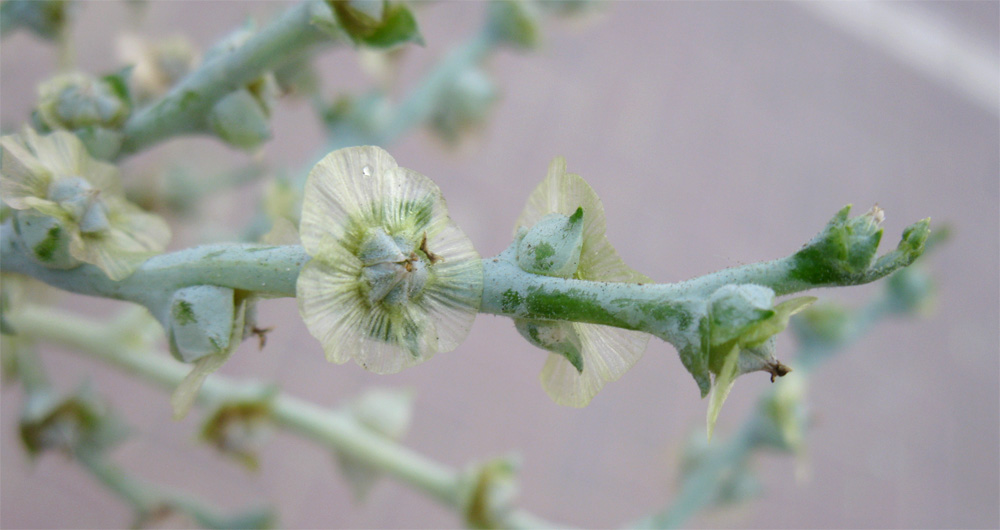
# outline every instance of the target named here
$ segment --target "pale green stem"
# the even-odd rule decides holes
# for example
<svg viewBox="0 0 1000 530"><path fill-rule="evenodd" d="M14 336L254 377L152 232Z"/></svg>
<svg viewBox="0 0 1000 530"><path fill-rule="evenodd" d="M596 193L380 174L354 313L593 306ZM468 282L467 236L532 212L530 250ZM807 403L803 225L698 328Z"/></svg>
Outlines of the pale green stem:
<svg viewBox="0 0 1000 530"><path fill-rule="evenodd" d="M327 409L281 392L270 398L271 416L275 424L305 438L349 456L384 472L461 512L460 475L457 471L372 432L350 416ZM66 312L29 305L11 319L20 334L62 345L92 358L99 360L171 392L189 372L190 367L174 361L166 354L158 354L124 345L114 331L114 326L102 325ZM213 374L205 380L198 396L198 403L211 406L259 394L259 385L238 382ZM525 512L517 511L511 515L511 526L520 526L526 522L552 526Z"/></svg>
<svg viewBox="0 0 1000 530"><path fill-rule="evenodd" d="M482 31L463 45L451 51L434 70L425 76L420 85L415 88L401 104L381 136L379 145L391 144L408 131L426 121L435 107L448 83L464 70L480 63L496 48L496 40L486 31Z"/></svg>
<svg viewBox="0 0 1000 530"><path fill-rule="evenodd" d="M223 520L210 508L184 496L167 491L132 477L110 462L104 454L85 449L73 451L73 457L103 485L124 500L140 515L148 515L159 507L172 506L201 517L216 520ZM32 347L19 347L16 352L18 365L18 379L27 395L37 392L52 391L40 359ZM23 340L35 340L27 337L31 333L25 332L16 338Z"/></svg>
<svg viewBox="0 0 1000 530"><path fill-rule="evenodd" d="M65 23L60 30L55 40L57 52L57 65L60 72L70 72L74 70L76 61L74 48L71 40L70 25Z"/></svg>
<svg viewBox="0 0 1000 530"><path fill-rule="evenodd" d="M512 247L495 258L484 260L484 290L480 312L519 318L572 321L607 325L648 332L681 348L687 346L710 294L724 284L756 284L769 287L779 294L832 285L852 285L880 278L890 271L881 269L877 277L864 273L842 278L837 282L812 283L799 279L797 254L782 259L730 268L687 281L673 284L612 283L559 278L528 273L517 267ZM74 292L137 302L156 312L176 289L196 285L214 285L254 292L266 297L295 296L298 273L309 257L301 246L276 246L245 244L207 245L151 258L124 280L113 282L97 267L85 264L68 270L49 269L27 256L11 226L2 226L0 246L4 270L30 275L51 285ZM895 264L895 268L908 265L914 258Z"/></svg>
<svg viewBox="0 0 1000 530"><path fill-rule="evenodd" d="M866 305L852 312L850 319L846 326L848 331L838 340L833 342L823 341L811 341L802 343L796 356L796 370L808 375L820 364L859 340L873 328L886 318L893 314L893 307L888 297L882 296L873 300Z"/></svg>
<svg viewBox="0 0 1000 530"><path fill-rule="evenodd" d="M743 428L727 441L713 441L721 446L701 463L696 471L687 476L680 490L673 500L669 509L634 524L633 528L675 528L683 526L690 517L712 504L728 473L742 464L748 456L749 451L754 445L751 429Z"/></svg>
<svg viewBox="0 0 1000 530"><path fill-rule="evenodd" d="M295 296L295 285L299 271L309 258L301 246L278 246L243 244L222 244L201 246L150 258L131 275L121 281L113 281L100 269L92 265L84 264L71 269L58 269L48 268L33 260L18 244L19 240L9 222L0 229L0 254L5 272L16 272L32 276L50 285L81 294L131 301L151 308L160 306L176 289L197 285L213 285L255 292L262 296Z"/></svg>
<svg viewBox="0 0 1000 530"><path fill-rule="evenodd" d="M19 23L15 18L8 16L0 16L0 38L5 38L9 35L11 31L17 28Z"/></svg>
<svg viewBox="0 0 1000 530"><path fill-rule="evenodd" d="M213 104L227 94L247 84L269 70L281 64L315 44L331 40L330 36L311 23L311 0L295 5L256 33L240 47L205 64L187 76L158 102L137 112L128 120L123 130L125 136L119 156L125 156L139 151L167 138L180 134L199 132L205 129L205 120Z"/></svg>
<svg viewBox="0 0 1000 530"><path fill-rule="evenodd" d="M43 365L37 353L32 345L27 344L17 345L15 349L17 372L17 379L23 386L25 394L30 394L36 392L44 392L50 390L51 386ZM27 340L20 337L15 337L16 340Z"/></svg>
<svg viewBox="0 0 1000 530"><path fill-rule="evenodd" d="M214 509L181 493L168 490L133 477L114 464L102 453L84 450L74 452L74 458L104 486L131 506L136 515L135 525L142 525L148 518L154 521L161 515L166 515L175 510L192 518L196 524L211 527L253 524L258 525L263 522L273 520L273 514L264 510L249 511L231 516L223 516Z"/></svg>
<svg viewBox="0 0 1000 530"><path fill-rule="evenodd" d="M160 502L161 494L151 490L148 485L128 475L119 468L110 463L104 455L90 451L76 451L74 456L99 482L129 504L137 513L146 513L154 509Z"/></svg>
<svg viewBox="0 0 1000 530"><path fill-rule="evenodd" d="M446 505L458 508L458 475L456 471L416 453L383 437L374 434L349 416L333 413L329 410L306 401L285 395L278 395L272 403L272 413L275 423L306 437L389 473L398 479L426 493Z"/></svg>

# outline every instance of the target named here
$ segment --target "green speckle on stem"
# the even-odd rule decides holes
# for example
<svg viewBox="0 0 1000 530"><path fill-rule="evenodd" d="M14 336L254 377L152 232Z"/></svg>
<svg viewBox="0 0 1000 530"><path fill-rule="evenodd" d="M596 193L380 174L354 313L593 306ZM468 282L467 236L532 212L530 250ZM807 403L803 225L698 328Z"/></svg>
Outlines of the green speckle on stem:
<svg viewBox="0 0 1000 530"><path fill-rule="evenodd" d="M189 301L181 300L174 305L173 312L173 317L177 324L182 325L186 325L196 321L192 305Z"/></svg>
<svg viewBox="0 0 1000 530"><path fill-rule="evenodd" d="M535 288L528 292L526 299L526 308L531 318L558 320L570 320L616 326L628 329L635 329L635 326L613 315L597 301L597 296L592 292L582 289L570 289L564 292L553 292Z"/></svg>
<svg viewBox="0 0 1000 530"><path fill-rule="evenodd" d="M199 100L199 96L197 92L189 90L183 93L178 102L178 107L181 112L185 111L191 106Z"/></svg>
<svg viewBox="0 0 1000 530"><path fill-rule="evenodd" d="M57 225L50 228L47 233L45 238L33 248L35 256L41 261L48 262L52 261L59 244L62 228Z"/></svg>
<svg viewBox="0 0 1000 530"><path fill-rule="evenodd" d="M522 296L516 291L512 289L508 289L502 294L501 307L504 312L514 312L522 304L523 300Z"/></svg>
<svg viewBox="0 0 1000 530"><path fill-rule="evenodd" d="M811 247L807 247L794 255L793 258L794 265L789 274L792 278L814 285L820 285L833 280L835 276L828 265L827 261L824 257L823 252L818 249Z"/></svg>
<svg viewBox="0 0 1000 530"><path fill-rule="evenodd" d="M650 317L652 321L662 323L674 321L678 323L678 328L682 330L688 329L693 323L691 313L668 304L664 303L644 302L635 305L643 315Z"/></svg>

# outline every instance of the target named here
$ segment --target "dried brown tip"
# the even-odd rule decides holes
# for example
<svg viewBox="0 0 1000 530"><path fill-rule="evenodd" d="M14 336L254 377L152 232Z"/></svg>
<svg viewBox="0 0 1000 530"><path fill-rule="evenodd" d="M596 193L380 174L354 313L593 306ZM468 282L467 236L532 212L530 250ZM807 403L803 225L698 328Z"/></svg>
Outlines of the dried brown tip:
<svg viewBox="0 0 1000 530"><path fill-rule="evenodd" d="M775 381L776 377L782 377L793 371L791 368L783 364L779 361L775 361L774 363L769 364L767 370L771 375L770 379L772 383Z"/></svg>

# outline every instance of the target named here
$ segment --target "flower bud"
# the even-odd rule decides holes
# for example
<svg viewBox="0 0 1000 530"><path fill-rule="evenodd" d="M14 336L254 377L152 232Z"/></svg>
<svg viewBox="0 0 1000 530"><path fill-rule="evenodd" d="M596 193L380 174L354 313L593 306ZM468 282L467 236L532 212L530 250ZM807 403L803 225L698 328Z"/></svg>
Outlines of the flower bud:
<svg viewBox="0 0 1000 530"><path fill-rule="evenodd" d="M597 194L581 176L567 172L565 159L558 157L550 163L547 176L531 194L516 224L514 245L518 266L530 272L593 281L616 282L645 282L651 280L627 266L607 239L603 206ZM560 405L585 407L607 382L617 380L640 358L649 340L649 334L606 326L573 322L515 321L516 327L531 344L550 351L540 377L544 388L551 398Z"/></svg>
<svg viewBox="0 0 1000 530"><path fill-rule="evenodd" d="M175 36L154 42L135 35L124 35L118 41L118 55L128 64L132 65L128 78L130 91L137 102L146 102L163 95L178 81L192 70L199 61L198 53L192 43L183 36Z"/></svg>
<svg viewBox="0 0 1000 530"><path fill-rule="evenodd" d="M442 92L428 121L432 130L447 142L456 142L464 132L476 129L485 121L490 110L498 97L498 91L494 82L484 71L478 68L467 68L451 79Z"/></svg>
<svg viewBox="0 0 1000 530"><path fill-rule="evenodd" d="M20 423L21 440L32 457L46 450L59 450L70 454L79 451L100 451L112 446L121 441L126 435L125 427L93 394L88 388L85 387L75 393L64 397L58 396L47 390L34 391L29 393L24 403Z"/></svg>
<svg viewBox="0 0 1000 530"><path fill-rule="evenodd" d="M715 291L710 298L711 333L710 340L713 346L719 345L732 340L736 338L751 325L773 315L774 292L770 288L758 285L748 284L727 284Z"/></svg>
<svg viewBox="0 0 1000 530"><path fill-rule="evenodd" d="M923 249L923 243L929 230L929 220L918 222L907 229L897 250L876 260L877 250L883 231L880 225L884 218L884 212L876 205L864 215L848 219L851 205L841 208L818 235L792 257L794 266L791 277L817 285L826 285L849 280L872 269L897 268L912 261Z"/></svg>
<svg viewBox="0 0 1000 530"><path fill-rule="evenodd" d="M521 464L516 456L507 456L472 466L464 472L460 480L460 506L464 506L466 524L472 528L503 528L508 514L513 510L518 491L517 473Z"/></svg>
<svg viewBox="0 0 1000 530"><path fill-rule="evenodd" d="M247 292L214 286L194 286L176 290L168 314L160 317L168 334L171 353L180 360L193 363L192 369L172 393L171 402L175 419L182 419L193 405L206 378L224 364L243 339L249 335L255 327L253 301Z"/></svg>
<svg viewBox="0 0 1000 530"><path fill-rule="evenodd" d="M845 226L848 263L851 270L856 272L866 270L874 261L883 231L881 225L885 217L882 209L875 205L866 213L849 221Z"/></svg>
<svg viewBox="0 0 1000 530"><path fill-rule="evenodd" d="M568 217L557 213L547 215L532 227L519 241L517 255L518 265L525 271L549 276L568 277L574 274L579 266L583 240L583 209L578 207L574 214Z"/></svg>
<svg viewBox="0 0 1000 530"><path fill-rule="evenodd" d="M69 269L80 265L80 261L70 254L70 245L72 238L71 232L63 222L57 218L30 210L21 210L15 214L15 229L29 253L35 260L48 267L59 269Z"/></svg>
<svg viewBox="0 0 1000 530"><path fill-rule="evenodd" d="M707 414L707 435L711 438L718 415L736 378L740 375L755 371L768 371L773 379L785 375L792 370L776 360L774 354L776 341L775 335L785 329L791 316L815 301L815 297L801 297L788 300L772 307L774 294L770 288L754 285L729 285L719 288L710 298L708 319L710 324L701 333L709 335L706 340L709 351L701 353L708 356L707 368L714 376L711 386L710 401Z"/></svg>
<svg viewBox="0 0 1000 530"><path fill-rule="evenodd" d="M93 159L77 135L65 130L55 131L43 137L27 127L21 134L0 137L0 187L4 203L19 212L22 237L37 259L53 267L66 268L77 264L61 255L65 246L73 259L98 266L114 281L125 278L154 253L162 251L170 235L169 228L164 221L143 211L125 198L116 166ZM44 221L39 216L53 218Z"/></svg>
<svg viewBox="0 0 1000 530"><path fill-rule="evenodd" d="M515 326L519 333L533 345L548 351L561 355L580 373L584 371L583 346L582 341L574 327L565 322L515 319Z"/></svg>
<svg viewBox="0 0 1000 530"><path fill-rule="evenodd" d="M190 363L207 356L227 351L230 346L230 338L233 332L235 311L233 289L208 285L202 285L177 289L171 301L167 329L171 353L180 361Z"/></svg>
<svg viewBox="0 0 1000 530"><path fill-rule="evenodd" d="M54 40L60 37L75 11L76 3L68 0L5 0L0 6L0 18L4 18L4 26L10 28L25 27L44 39Z"/></svg>
<svg viewBox="0 0 1000 530"><path fill-rule="evenodd" d="M312 21L329 33L345 33L354 43L379 48L389 48L408 42L422 43L423 41L411 10L403 3L389 3L383 0L327 0L326 5L333 9L321 11L317 8L313 8ZM336 26L330 23L335 20Z"/></svg>
<svg viewBox="0 0 1000 530"><path fill-rule="evenodd" d="M130 107L127 97L110 82L103 79L97 79L82 73L70 73L57 76L39 86L39 100L35 116L45 128L52 130L62 129L75 130L90 127L100 127L110 129L117 129L123 124L130 112Z"/></svg>
<svg viewBox="0 0 1000 530"><path fill-rule="evenodd" d="M257 453L257 448L269 432L268 425L270 420L271 410L270 398L273 397L273 391L267 391L258 398L225 403L214 410L202 425L200 438L210 443L222 453L235 459L250 470L258 470L259 463Z"/></svg>
<svg viewBox="0 0 1000 530"><path fill-rule="evenodd" d="M212 131L223 140L237 147L250 150L270 138L270 126L268 120L268 113L258 100L246 88L235 91L218 100L210 111L208 119Z"/></svg>

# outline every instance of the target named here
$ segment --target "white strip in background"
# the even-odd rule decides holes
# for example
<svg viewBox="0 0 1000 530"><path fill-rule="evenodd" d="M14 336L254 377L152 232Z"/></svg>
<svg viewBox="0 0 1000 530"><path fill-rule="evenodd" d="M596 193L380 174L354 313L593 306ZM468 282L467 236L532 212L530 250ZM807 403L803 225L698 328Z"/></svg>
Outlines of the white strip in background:
<svg viewBox="0 0 1000 530"><path fill-rule="evenodd" d="M922 11L918 4L841 1L829 2L804 1L791 3L828 22L929 76L973 102L996 114L1000 113L1000 51L988 49L949 24Z"/></svg>

